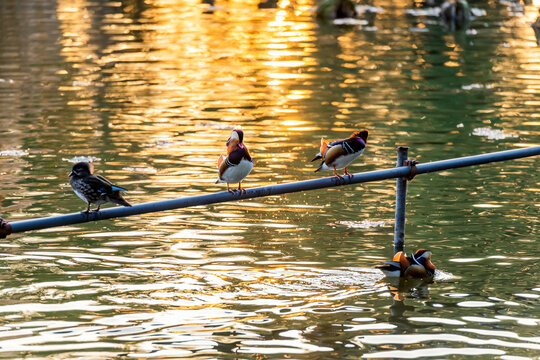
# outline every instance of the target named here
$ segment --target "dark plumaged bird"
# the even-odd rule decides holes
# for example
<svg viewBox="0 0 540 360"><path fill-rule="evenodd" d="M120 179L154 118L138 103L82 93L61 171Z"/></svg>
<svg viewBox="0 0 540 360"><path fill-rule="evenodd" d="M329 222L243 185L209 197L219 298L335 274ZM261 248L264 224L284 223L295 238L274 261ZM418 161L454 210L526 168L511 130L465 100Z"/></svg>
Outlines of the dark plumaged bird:
<svg viewBox="0 0 540 360"><path fill-rule="evenodd" d="M443 21L449 26L451 30L457 30L462 29L467 27L472 18L472 14L467 0L446 0L441 6L440 16Z"/></svg>
<svg viewBox="0 0 540 360"><path fill-rule="evenodd" d="M93 175L93 164L86 162L79 162L74 164L71 172L69 175L71 185L75 194L88 203L86 214L90 211L91 204L95 204L99 207L94 211L99 211L101 205L107 203L112 203L125 206L132 206L121 196L120 191L128 191L121 187L114 185L104 177L99 175Z"/></svg>
<svg viewBox="0 0 540 360"><path fill-rule="evenodd" d="M334 141L329 144L322 137L320 150L319 152L312 161L322 159L322 162L315 172L322 170L334 170L334 175L343 180L343 176L337 174L337 169L345 169L344 174L350 177L353 176L347 172L347 168L350 163L364 152L366 146L368 135L368 130L362 130L354 133L349 138L342 140Z"/></svg>
<svg viewBox="0 0 540 360"><path fill-rule="evenodd" d="M418 249L410 258L402 251L395 254L393 260L384 264L384 265L378 267L386 276L391 277L416 278L427 278L433 276L436 268L431 261L431 251L424 249Z"/></svg>
<svg viewBox="0 0 540 360"><path fill-rule="evenodd" d="M233 193L236 191L229 188L229 183L238 183L238 189L241 193L247 191L241 187L241 183L244 178L246 178L253 168L253 162L251 157L247 148L243 143L243 139L244 135L242 130L238 130L234 129L226 144L227 146L227 156L221 155L220 156L217 163L219 171L217 183L227 183L227 190Z"/></svg>

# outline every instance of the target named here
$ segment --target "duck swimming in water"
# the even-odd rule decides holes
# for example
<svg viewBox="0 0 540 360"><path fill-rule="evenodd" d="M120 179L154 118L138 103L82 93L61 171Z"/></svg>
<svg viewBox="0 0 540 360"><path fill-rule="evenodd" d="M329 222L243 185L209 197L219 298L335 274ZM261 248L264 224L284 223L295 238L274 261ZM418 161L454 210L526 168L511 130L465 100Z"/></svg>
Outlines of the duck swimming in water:
<svg viewBox="0 0 540 360"><path fill-rule="evenodd" d="M431 261L431 251L424 249L418 249L410 258L402 251L395 254L392 261L388 262L384 265L377 267L388 277L417 278L427 278L433 276L436 268Z"/></svg>

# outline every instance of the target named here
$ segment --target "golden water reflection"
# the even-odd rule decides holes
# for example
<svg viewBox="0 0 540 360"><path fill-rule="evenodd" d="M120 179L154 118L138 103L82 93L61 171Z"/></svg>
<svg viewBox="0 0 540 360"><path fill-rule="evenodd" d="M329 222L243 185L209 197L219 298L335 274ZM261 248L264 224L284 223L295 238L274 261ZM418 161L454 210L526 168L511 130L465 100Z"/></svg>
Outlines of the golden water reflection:
<svg viewBox="0 0 540 360"><path fill-rule="evenodd" d="M191 169L180 173L191 175L207 173L214 167L209 155L218 157L226 132L241 123L247 133L258 133L260 124L276 129L282 123L285 137L291 131L309 131L317 128L290 107L309 96L312 91L294 88L293 83L307 77L301 70L309 66L317 66L317 61L309 55L314 50L304 44L313 41L315 23L297 20L309 15L305 6L299 4L294 12L283 10L277 11L273 20L266 22L248 17L233 4L228 4L238 21L226 21L220 11L209 16L202 14L198 7L185 6L184 2L148 2L138 19L130 19L127 13L121 12L119 3L111 5L115 13L100 14L92 11L93 4L86 1L59 1L58 11L63 31L62 52L68 62L74 63L74 79L70 85L60 87L59 91L72 92L76 98L69 101L68 105L95 108L103 104L121 107L125 112L110 114L106 134L102 133L103 123L94 123L93 129L82 127L80 122L73 122L84 133L72 133L82 141L92 129L116 143L121 155L176 156L181 164L190 164ZM247 138L246 142L255 148L270 148L275 140L270 131L267 137ZM278 153L268 159L270 169L274 162L285 164L295 159L294 155ZM256 121L266 114L274 114L284 119ZM271 86L265 89L258 85L265 77ZM259 167L263 168L268 157L261 153ZM147 149L141 153L139 149L130 151L134 144ZM102 22L102 26L96 32L94 24ZM202 129L209 130L202 136L197 135ZM121 139L129 139L129 144L122 145ZM146 164L157 169L158 164ZM292 126L296 122L305 126ZM171 178L168 183L180 180ZM95 103L97 96L101 104Z"/></svg>

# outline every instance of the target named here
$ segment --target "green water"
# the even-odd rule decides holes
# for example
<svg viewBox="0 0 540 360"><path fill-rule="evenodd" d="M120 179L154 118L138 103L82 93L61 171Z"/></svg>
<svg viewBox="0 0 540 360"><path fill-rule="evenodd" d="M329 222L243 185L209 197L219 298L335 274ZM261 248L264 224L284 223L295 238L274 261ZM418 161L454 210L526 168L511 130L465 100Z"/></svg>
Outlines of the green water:
<svg viewBox="0 0 540 360"><path fill-rule="evenodd" d="M216 162L232 129L240 126L256 166L243 185L252 187L332 175L312 172L320 138L346 138L354 129L367 128L370 132L366 151L348 170L358 172L394 167L397 144L410 146L410 157L424 162L540 144L540 48L529 25L536 18L540 3L534 2L518 13L499 1L471 2L486 13L473 21L468 31L450 32L434 18L408 14L415 2L380 0L375 23L340 27L314 21L313 2L280 3L281 9L258 10L256 1L217 1L214 12L194 0L102 2L82 0L0 1L0 217L13 221L81 211L87 206L71 191L67 175L76 159L94 159L96 171L128 190L124 197L133 204L224 191L225 184L216 184ZM392 286L375 267L392 256L395 180L164 212L13 235L0 242L0 356L6 358L61 359L159 358L278 359L443 358L524 359L540 357L539 207L538 157L418 176L408 187L406 249L430 248L438 272L432 284L411 284L401 291L402 300L395 300Z"/></svg>

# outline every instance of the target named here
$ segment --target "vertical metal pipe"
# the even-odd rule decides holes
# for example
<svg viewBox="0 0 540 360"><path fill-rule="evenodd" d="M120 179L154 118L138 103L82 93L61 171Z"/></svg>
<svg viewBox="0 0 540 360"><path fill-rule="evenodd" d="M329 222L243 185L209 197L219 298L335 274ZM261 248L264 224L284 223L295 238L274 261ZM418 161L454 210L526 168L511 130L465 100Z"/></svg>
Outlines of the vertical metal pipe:
<svg viewBox="0 0 540 360"><path fill-rule="evenodd" d="M404 249L405 227L406 194L407 188L407 179L403 177L398 177L396 183L396 199L395 216L394 239L394 254ZM400 146L397 149L398 156L397 163L397 167L401 167L408 158L408 147Z"/></svg>

